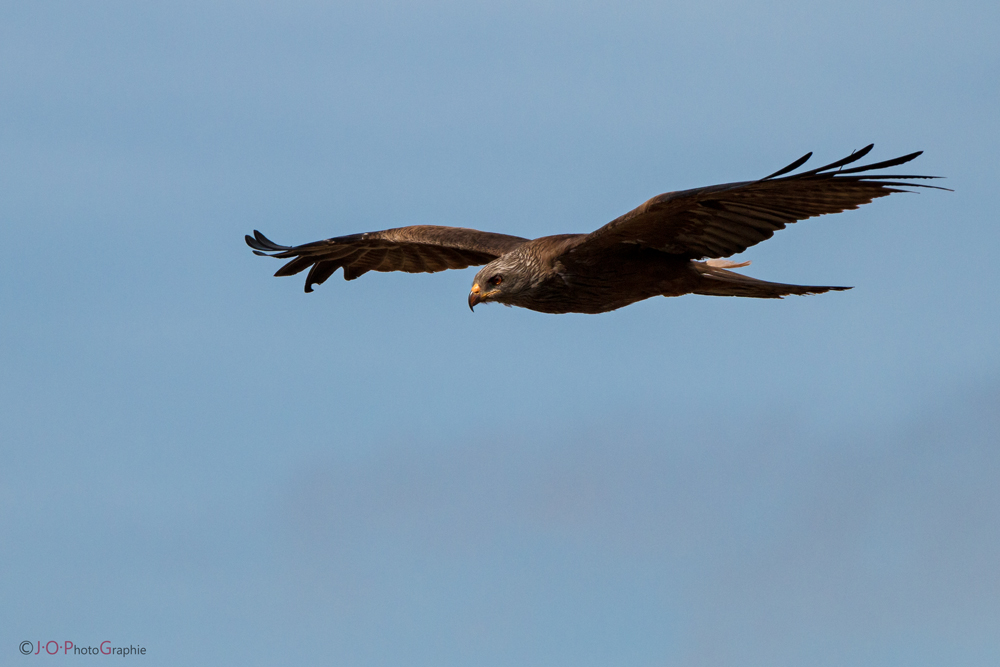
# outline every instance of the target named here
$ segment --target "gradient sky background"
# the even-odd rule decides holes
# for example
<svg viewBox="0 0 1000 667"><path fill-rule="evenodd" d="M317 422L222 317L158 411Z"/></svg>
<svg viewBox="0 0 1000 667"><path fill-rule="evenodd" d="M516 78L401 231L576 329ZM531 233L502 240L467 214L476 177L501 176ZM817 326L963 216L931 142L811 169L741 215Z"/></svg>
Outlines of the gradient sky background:
<svg viewBox="0 0 1000 667"><path fill-rule="evenodd" d="M997 191L1000 180L1000 6L995 2L367 2L4 2L0 11L0 663L74 660L19 656L21 640L146 646L143 665L996 665L1000 660L1000 340ZM772 301L694 297L649 300L611 314L551 316L493 305L470 314L465 300L475 270L428 275L372 274L347 284L337 275L313 294L302 294L302 279L272 279L279 263L251 255L241 237L257 227L282 244L408 224L460 225L527 236L590 231L660 192L764 176L811 150L817 167L871 142L873 161L926 150L907 172L944 175L953 192L894 195L854 212L803 222L745 253L753 276L782 282L856 285L850 292Z"/></svg>

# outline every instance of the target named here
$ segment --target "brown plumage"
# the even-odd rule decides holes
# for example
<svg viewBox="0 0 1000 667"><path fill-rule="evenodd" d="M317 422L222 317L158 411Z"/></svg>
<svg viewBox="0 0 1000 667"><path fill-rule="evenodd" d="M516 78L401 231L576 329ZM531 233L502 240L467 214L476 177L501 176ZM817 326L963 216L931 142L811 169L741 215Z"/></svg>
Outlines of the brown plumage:
<svg viewBox="0 0 1000 667"><path fill-rule="evenodd" d="M679 296L687 293L776 299L789 294L815 294L849 287L792 285L762 281L728 270L748 265L721 260L771 237L775 231L802 219L851 209L908 187L936 187L900 181L936 177L864 173L905 164L920 155L921 151L875 164L843 169L868 154L872 144L848 157L817 169L784 176L807 162L811 153L763 179L661 194L590 234L556 235L533 240L463 228L420 225L338 237L294 247L276 245L257 231L245 240L256 254L290 260L274 275L291 276L309 268L304 290L309 293L341 267L348 281L371 271L433 272L486 264L475 278L468 305L493 301L550 313L598 313L613 310L653 296Z"/></svg>

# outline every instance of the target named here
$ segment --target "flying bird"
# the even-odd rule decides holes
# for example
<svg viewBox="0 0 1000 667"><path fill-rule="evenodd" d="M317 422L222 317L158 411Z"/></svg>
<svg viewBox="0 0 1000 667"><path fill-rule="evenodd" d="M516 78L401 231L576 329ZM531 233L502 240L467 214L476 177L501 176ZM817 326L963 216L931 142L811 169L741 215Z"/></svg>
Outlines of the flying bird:
<svg viewBox="0 0 1000 667"><path fill-rule="evenodd" d="M877 163L844 169L871 152L871 144L847 157L819 168L790 175L811 157L812 152L763 179L661 194L589 234L563 234L533 239L457 227L418 225L337 237L293 247L276 244L257 231L245 240L256 254L289 260L274 276L290 276L308 269L304 290L309 293L341 267L345 280L353 280L370 271L434 272L484 265L475 277L468 299L470 309L480 303L496 302L547 313L603 313L655 296L680 296L686 294L771 298L846 290L850 287L793 285L763 281L729 270L750 264L723 260L767 239L788 224L816 216L849 210L909 187L945 189L906 181L938 177L870 173L910 162L923 151Z"/></svg>

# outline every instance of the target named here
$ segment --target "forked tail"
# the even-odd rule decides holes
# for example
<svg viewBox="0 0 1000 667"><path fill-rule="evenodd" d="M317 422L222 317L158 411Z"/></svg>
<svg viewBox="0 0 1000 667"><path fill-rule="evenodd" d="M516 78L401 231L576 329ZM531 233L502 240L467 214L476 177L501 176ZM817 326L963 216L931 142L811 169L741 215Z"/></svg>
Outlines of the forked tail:
<svg viewBox="0 0 1000 667"><path fill-rule="evenodd" d="M757 298L781 298L786 295L795 294L799 295L818 294L830 291L841 291L851 289L851 287L836 286L806 286L768 282L749 277L726 269L747 266L749 262L739 264L723 260L710 260L706 262L691 262L695 269L700 275L701 279L698 286L691 292L702 295L750 297Z"/></svg>

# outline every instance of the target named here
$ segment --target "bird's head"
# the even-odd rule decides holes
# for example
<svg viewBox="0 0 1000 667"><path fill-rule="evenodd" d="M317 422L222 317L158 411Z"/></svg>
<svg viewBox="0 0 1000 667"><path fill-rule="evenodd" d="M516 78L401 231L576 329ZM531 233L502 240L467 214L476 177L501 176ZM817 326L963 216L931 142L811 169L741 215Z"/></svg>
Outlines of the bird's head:
<svg viewBox="0 0 1000 667"><path fill-rule="evenodd" d="M476 304L496 301L510 306L521 291L529 287L530 282L524 278L521 264L512 252L495 260L484 266L476 275L469 295L468 302L471 310Z"/></svg>

